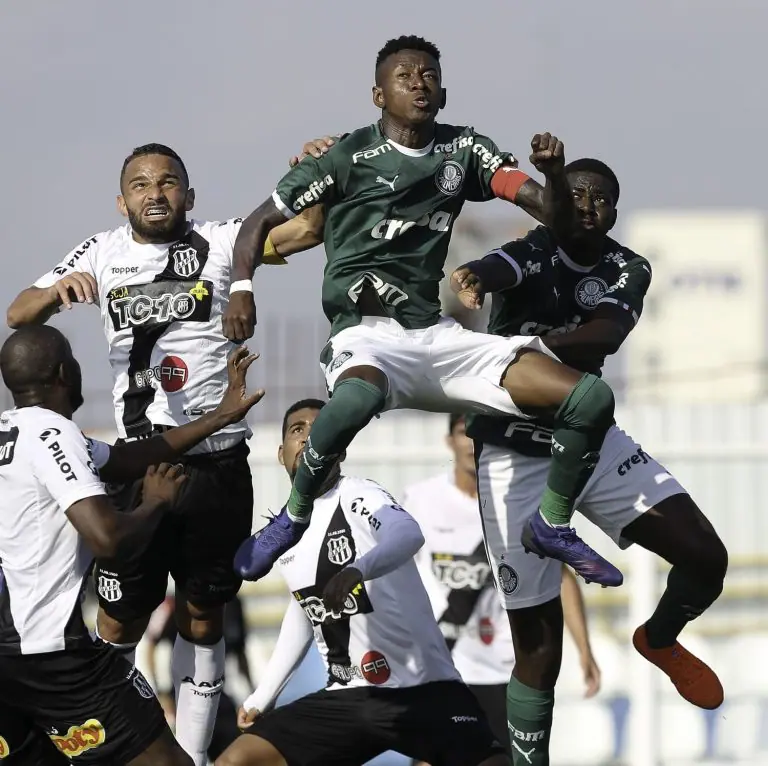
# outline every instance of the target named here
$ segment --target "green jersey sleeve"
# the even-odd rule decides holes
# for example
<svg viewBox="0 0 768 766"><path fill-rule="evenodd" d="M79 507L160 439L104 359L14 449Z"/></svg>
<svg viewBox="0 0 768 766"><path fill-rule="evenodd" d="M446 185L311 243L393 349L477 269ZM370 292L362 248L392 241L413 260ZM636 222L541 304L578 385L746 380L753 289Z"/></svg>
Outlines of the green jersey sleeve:
<svg viewBox="0 0 768 766"><path fill-rule="evenodd" d="M647 260L638 256L627 262L614 284L610 286L598 304L614 304L631 313L635 324L639 321L643 306L644 298L649 288L652 277L651 267Z"/></svg>
<svg viewBox="0 0 768 766"><path fill-rule="evenodd" d="M317 159L308 155L286 174L278 183L272 197L277 208L288 218L292 218L304 210L321 203L330 206L339 199L339 182L336 164L338 149L332 150Z"/></svg>
<svg viewBox="0 0 768 766"><path fill-rule="evenodd" d="M530 231L523 237L509 242L496 249L489 251L484 258L502 259L516 277L506 290L514 289L520 286L526 278L532 275L541 273L543 260L549 258L553 249L552 238L545 227L541 226Z"/></svg>
<svg viewBox="0 0 768 766"><path fill-rule="evenodd" d="M518 166L517 159L510 153L500 151L494 142L489 137L474 133L471 157L467 170L467 201L486 201L496 198L491 189L491 179L498 169L505 165L514 167Z"/></svg>

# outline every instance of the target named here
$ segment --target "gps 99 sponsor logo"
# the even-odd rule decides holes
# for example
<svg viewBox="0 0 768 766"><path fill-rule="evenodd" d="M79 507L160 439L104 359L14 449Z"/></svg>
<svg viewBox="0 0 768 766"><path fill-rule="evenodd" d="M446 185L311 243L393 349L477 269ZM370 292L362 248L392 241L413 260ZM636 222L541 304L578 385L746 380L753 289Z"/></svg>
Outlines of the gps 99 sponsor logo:
<svg viewBox="0 0 768 766"><path fill-rule="evenodd" d="M134 377L135 384L139 389L152 385L152 381L157 381L163 390L169 393L174 393L182 389L189 377L188 367L181 357L168 355L156 366L147 370L137 372Z"/></svg>

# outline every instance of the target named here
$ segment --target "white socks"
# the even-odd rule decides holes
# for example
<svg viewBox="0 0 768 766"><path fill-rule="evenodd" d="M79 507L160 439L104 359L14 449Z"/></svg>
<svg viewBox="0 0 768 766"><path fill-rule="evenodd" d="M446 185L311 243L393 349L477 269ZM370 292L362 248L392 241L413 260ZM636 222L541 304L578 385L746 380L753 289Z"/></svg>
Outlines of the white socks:
<svg viewBox="0 0 768 766"><path fill-rule="evenodd" d="M207 751L211 741L221 693L224 685L225 655L225 644L223 638L216 645L202 646L190 643L178 635L175 641L172 658L172 675L176 698L176 740L193 760L196 766L206 766L208 762Z"/></svg>

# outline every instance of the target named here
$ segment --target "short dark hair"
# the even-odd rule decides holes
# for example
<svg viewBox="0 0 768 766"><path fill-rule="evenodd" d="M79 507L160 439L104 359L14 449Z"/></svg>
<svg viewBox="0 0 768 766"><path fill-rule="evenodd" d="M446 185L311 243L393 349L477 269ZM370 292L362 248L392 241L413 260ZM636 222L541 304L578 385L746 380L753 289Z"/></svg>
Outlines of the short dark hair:
<svg viewBox="0 0 768 766"><path fill-rule="evenodd" d="M397 38L388 40L380 50L377 55L375 68L377 73L379 68L389 56L404 50L413 50L425 52L433 58L440 64L440 52L436 45L419 36L411 35L404 35Z"/></svg>
<svg viewBox="0 0 768 766"><path fill-rule="evenodd" d="M184 163L180 156L171 148L165 145L158 143L149 143L137 147L126 157L123 163L120 176L120 182L121 186L126 169L129 163L133 160L139 157L151 155L162 155L174 159L180 166L183 172L185 183L189 186L189 176Z"/></svg>
<svg viewBox="0 0 768 766"><path fill-rule="evenodd" d="M0 367L4 384L12 394L23 393L35 387L52 383L58 373L60 365L65 362L70 353L69 345L64 335L57 329L49 325L28 325L17 330L8 337L0 350Z"/></svg>
<svg viewBox="0 0 768 766"><path fill-rule="evenodd" d="M581 172L589 172L601 176L610 182L613 188L614 198L614 203L618 202L620 191L620 186L617 177L611 168L605 163L599 160L591 158L580 158L566 165L564 169L566 174Z"/></svg>
<svg viewBox="0 0 768 766"><path fill-rule="evenodd" d="M449 429L448 434L449 436L453 435L454 430L458 424L466 420L466 415L453 413L449 415Z"/></svg>
<svg viewBox="0 0 768 766"><path fill-rule="evenodd" d="M298 401L291 405L285 412L282 423L281 438L284 439L286 435L288 426L288 421L291 415L300 410L306 408L311 409L320 410L325 406L326 402L316 398L307 398Z"/></svg>

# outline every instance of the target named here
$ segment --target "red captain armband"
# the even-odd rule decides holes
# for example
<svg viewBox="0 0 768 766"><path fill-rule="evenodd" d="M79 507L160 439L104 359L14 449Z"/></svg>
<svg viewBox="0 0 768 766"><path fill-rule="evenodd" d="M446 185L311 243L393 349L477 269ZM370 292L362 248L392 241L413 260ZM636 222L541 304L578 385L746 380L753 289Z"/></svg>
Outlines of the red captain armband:
<svg viewBox="0 0 768 766"><path fill-rule="evenodd" d="M530 179L530 176L519 170L511 166L503 166L494 173L491 179L490 187L495 197L514 203L518 192L524 183Z"/></svg>

